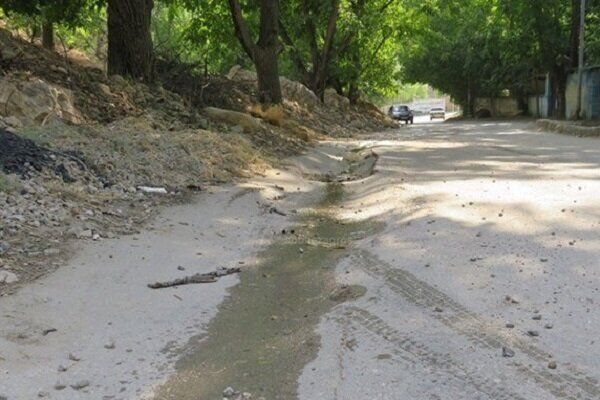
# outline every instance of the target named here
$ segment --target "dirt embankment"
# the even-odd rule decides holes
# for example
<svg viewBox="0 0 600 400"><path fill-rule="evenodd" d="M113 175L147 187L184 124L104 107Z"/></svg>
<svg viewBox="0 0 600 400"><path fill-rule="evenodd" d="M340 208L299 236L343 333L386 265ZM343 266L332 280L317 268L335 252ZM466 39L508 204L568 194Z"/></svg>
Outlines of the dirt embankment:
<svg viewBox="0 0 600 400"><path fill-rule="evenodd" d="M260 173L281 158L301 152L314 141L329 135L345 135L366 130L381 130L390 125L388 120L366 104L350 106L346 99L329 92L324 105L303 85L282 78L286 98L283 107L265 110L256 105L255 75L235 67L228 77L199 78L187 67L164 63L159 64L160 84L148 85L115 76L107 77L104 72L21 40L5 30L0 30L0 204L0 296L52 270L68 252L65 245L70 239L99 240L136 231L163 203L186 198L184 194L199 190L206 184L216 184Z"/></svg>

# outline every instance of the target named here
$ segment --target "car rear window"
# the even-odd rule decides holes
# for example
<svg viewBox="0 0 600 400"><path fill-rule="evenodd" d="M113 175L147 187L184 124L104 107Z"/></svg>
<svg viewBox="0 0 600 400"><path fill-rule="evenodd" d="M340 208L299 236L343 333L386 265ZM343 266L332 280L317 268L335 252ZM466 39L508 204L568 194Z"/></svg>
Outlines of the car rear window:
<svg viewBox="0 0 600 400"><path fill-rule="evenodd" d="M408 107L406 106L394 106L393 109L395 111L407 111L408 109Z"/></svg>

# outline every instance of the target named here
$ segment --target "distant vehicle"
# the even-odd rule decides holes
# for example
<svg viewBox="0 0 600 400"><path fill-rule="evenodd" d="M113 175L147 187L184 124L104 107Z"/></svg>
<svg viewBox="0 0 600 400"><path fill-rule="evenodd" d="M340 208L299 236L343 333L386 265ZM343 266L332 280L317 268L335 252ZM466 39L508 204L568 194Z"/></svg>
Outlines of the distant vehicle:
<svg viewBox="0 0 600 400"><path fill-rule="evenodd" d="M412 124L414 123L414 117L413 113L408 106L404 105L392 105L388 111L388 114L392 119Z"/></svg>
<svg viewBox="0 0 600 400"><path fill-rule="evenodd" d="M430 111L430 120L439 119L445 120L445 110L442 108L432 108Z"/></svg>

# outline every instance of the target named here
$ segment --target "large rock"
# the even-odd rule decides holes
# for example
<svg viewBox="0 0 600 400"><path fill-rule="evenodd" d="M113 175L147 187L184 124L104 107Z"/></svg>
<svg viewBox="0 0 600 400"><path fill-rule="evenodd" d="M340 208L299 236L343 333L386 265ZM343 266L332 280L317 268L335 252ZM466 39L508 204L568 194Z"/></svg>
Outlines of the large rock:
<svg viewBox="0 0 600 400"><path fill-rule="evenodd" d="M206 107L203 111L211 119L226 123L233 125L241 126L245 132L254 132L262 129L263 127L261 120L252 116L251 115L239 112L211 107Z"/></svg>
<svg viewBox="0 0 600 400"><path fill-rule="evenodd" d="M283 95L286 100L295 102L307 108L312 109L319 106L321 103L317 96L306 86L299 82L288 79L284 77L280 77L280 81ZM256 82L257 80L256 72L245 70L237 64L236 66L232 67L227 76L230 80L241 82Z"/></svg>
<svg viewBox="0 0 600 400"><path fill-rule="evenodd" d="M348 98L338 94L335 89L327 88L324 93L324 102L326 106L332 108L340 110L346 110L350 107L350 102Z"/></svg>
<svg viewBox="0 0 600 400"><path fill-rule="evenodd" d="M20 80L9 77L0 78L0 116L14 121L16 119L26 126L45 124L55 118L73 124L81 124L84 119L74 105L73 96L70 90L52 85L40 79Z"/></svg>

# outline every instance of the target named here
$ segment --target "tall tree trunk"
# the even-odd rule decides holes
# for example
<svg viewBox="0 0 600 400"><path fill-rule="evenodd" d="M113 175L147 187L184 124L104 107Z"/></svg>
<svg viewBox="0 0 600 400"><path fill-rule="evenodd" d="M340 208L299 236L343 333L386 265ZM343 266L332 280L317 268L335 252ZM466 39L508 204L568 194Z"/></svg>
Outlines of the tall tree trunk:
<svg viewBox="0 0 600 400"><path fill-rule="evenodd" d="M153 46L151 34L151 15L154 4L153 0L108 0L108 73L128 76L150 82L155 79Z"/></svg>
<svg viewBox="0 0 600 400"><path fill-rule="evenodd" d="M228 0L236 34L242 46L255 65L257 71L259 95L261 103L266 104L277 104L282 102L282 95L279 77L278 58L279 14L279 0L260 0L260 29L258 42L254 44L249 30L243 17L241 7L238 0Z"/></svg>
<svg viewBox="0 0 600 400"><path fill-rule="evenodd" d="M51 50L55 50L54 33L54 26L52 22L45 21L42 26L42 46L47 49Z"/></svg>

